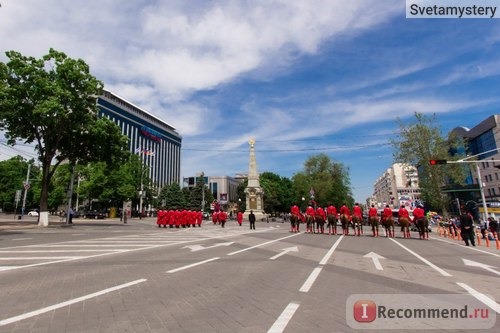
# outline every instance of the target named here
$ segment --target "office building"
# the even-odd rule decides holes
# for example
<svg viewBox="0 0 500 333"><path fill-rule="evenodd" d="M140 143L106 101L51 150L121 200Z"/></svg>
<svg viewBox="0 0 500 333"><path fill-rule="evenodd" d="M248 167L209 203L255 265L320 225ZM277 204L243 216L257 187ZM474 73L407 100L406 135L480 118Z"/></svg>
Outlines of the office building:
<svg viewBox="0 0 500 333"><path fill-rule="evenodd" d="M173 126L153 115L118 96L108 91L104 91L103 95L98 97L98 104L100 116L105 117L111 120L119 126L123 134L129 138L129 148L130 152L140 155L144 165L149 169L149 177L152 181L153 188L159 191L163 187L172 183L180 183L181 146L182 142L182 138Z"/></svg>

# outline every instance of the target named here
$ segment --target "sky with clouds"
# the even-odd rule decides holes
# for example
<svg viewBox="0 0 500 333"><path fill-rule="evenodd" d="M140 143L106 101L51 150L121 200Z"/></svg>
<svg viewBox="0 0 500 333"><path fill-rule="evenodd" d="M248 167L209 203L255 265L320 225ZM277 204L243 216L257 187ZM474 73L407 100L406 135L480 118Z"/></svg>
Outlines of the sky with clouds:
<svg viewBox="0 0 500 333"><path fill-rule="evenodd" d="M349 169L355 200L362 202L373 193L373 184L393 162L389 138L393 138L398 128L397 118L408 124L414 121L414 112L436 115L444 134L458 126L473 127L492 114L500 113L500 19L406 19L404 0L329 0L248 0L234 1L137 0L133 1L111 0L0 0L0 61L6 61L5 50L15 50L29 56L42 57L51 47L73 58L82 58L90 65L92 73L111 91L171 124L183 137L181 171L184 177L203 171L208 175L233 175L248 172L248 138L255 137L258 172L269 171L289 178L302 170L304 162L313 155L324 153ZM2 155L15 154L2 145Z"/></svg>

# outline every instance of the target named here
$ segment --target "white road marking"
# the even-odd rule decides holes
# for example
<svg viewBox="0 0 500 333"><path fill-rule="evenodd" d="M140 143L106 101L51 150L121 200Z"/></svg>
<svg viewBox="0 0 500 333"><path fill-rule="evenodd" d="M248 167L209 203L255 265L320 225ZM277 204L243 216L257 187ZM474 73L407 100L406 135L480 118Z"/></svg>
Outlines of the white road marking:
<svg viewBox="0 0 500 333"><path fill-rule="evenodd" d="M37 260L35 259L48 260L67 259L75 259L84 258L81 256L58 256L54 257L0 257L0 260Z"/></svg>
<svg viewBox="0 0 500 333"><path fill-rule="evenodd" d="M12 239L12 241L17 241L26 240L30 240L34 238L15 238L17 239Z"/></svg>
<svg viewBox="0 0 500 333"><path fill-rule="evenodd" d="M457 285L461 286L464 289L472 296L479 300L481 302L489 307L493 310L498 314L500 314L500 305L497 303L492 299L484 294L481 293L472 288L466 284L464 283L457 282Z"/></svg>
<svg viewBox="0 0 500 333"><path fill-rule="evenodd" d="M322 259L319 263L321 265L326 265L326 264L333 253L336 249L337 247L340 243L344 236L345 235L341 235L339 238L330 249L327 253Z"/></svg>
<svg viewBox="0 0 500 333"><path fill-rule="evenodd" d="M70 300L47 307L23 314L2 320L0 320L0 326L4 326L16 322L29 318L51 311L70 305L93 298L124 288L147 281L146 279L140 279L131 282L120 285L110 288L102 290L98 292L87 295Z"/></svg>
<svg viewBox="0 0 500 333"><path fill-rule="evenodd" d="M455 245L460 246L467 249L483 253L498 257L500 257L500 254L495 253L482 250L476 247L468 247L462 244L461 244L443 239L440 238L430 237L431 239Z"/></svg>
<svg viewBox="0 0 500 333"><path fill-rule="evenodd" d="M447 277L451 277L452 275L447 272L416 253L410 249L405 246L401 244L397 241L391 238L389 238L390 240L394 242L401 247L407 251L412 254L426 264L438 272L442 275Z"/></svg>
<svg viewBox="0 0 500 333"><path fill-rule="evenodd" d="M168 271L165 273L174 273L183 270L191 268L197 266L213 261L220 259L220 257L216 257L209 259L199 262L184 266L174 269Z"/></svg>
<svg viewBox="0 0 500 333"><path fill-rule="evenodd" d="M299 235L301 234L297 233L292 235L284 237L274 240L252 246L244 249L229 253L227 255L231 256L236 254L250 250L256 248L270 244L281 240Z"/></svg>
<svg viewBox="0 0 500 333"><path fill-rule="evenodd" d="M322 269L322 267L315 267L307 279L304 283L299 290L301 292L308 292L312 286L319 275Z"/></svg>
<svg viewBox="0 0 500 333"><path fill-rule="evenodd" d="M486 270L495 274L500 275L500 272L493 269L496 266L493 266L481 263L466 259L462 258L463 262L466 266L478 267Z"/></svg>
<svg viewBox="0 0 500 333"><path fill-rule="evenodd" d="M292 302L286 307L269 330L268 329L268 333L279 333L283 332L289 322L300 305L300 304Z"/></svg>
<svg viewBox="0 0 500 333"><path fill-rule="evenodd" d="M299 250L297 246L293 246L295 247L290 247L282 249L282 252L281 252L276 255L269 258L270 260L274 260L290 252L298 252Z"/></svg>
<svg viewBox="0 0 500 333"><path fill-rule="evenodd" d="M386 258L374 252L371 252L363 256L364 257L371 258L377 270L383 270L383 268L380 262L380 259L386 259Z"/></svg>

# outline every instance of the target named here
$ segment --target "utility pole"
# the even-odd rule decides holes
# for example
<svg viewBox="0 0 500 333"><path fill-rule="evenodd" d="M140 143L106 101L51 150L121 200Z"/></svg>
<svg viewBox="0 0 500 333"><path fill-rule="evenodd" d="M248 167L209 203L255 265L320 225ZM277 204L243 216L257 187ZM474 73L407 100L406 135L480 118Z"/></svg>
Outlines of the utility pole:
<svg viewBox="0 0 500 333"><path fill-rule="evenodd" d="M26 180L23 185L24 189L23 201L22 206L21 215L21 219L24 214L25 210L26 201L27 191L28 191L30 187L29 178L30 173L31 163L28 164L28 169L26 177Z"/></svg>
<svg viewBox="0 0 500 333"><path fill-rule="evenodd" d="M70 220L70 213L72 210L72 199L74 184L74 173L75 167L73 164L71 167L70 177L70 181L68 190L67 194L68 198L68 202L66 212L66 224L69 224Z"/></svg>
<svg viewBox="0 0 500 333"><path fill-rule="evenodd" d="M204 212L205 202L205 186L204 177L204 173L202 170L201 174L202 182L202 196L201 211Z"/></svg>

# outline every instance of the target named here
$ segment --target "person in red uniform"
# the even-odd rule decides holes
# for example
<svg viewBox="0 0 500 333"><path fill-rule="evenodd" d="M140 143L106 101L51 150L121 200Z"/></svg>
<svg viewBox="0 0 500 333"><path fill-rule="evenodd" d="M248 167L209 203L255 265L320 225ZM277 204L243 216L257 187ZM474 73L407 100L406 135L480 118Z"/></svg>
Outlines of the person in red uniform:
<svg viewBox="0 0 500 333"><path fill-rule="evenodd" d="M417 220L418 220L425 217L425 212L421 205L418 205L413 211L414 218L413 219L413 223L415 223L416 225Z"/></svg>
<svg viewBox="0 0 500 333"><path fill-rule="evenodd" d="M355 229L355 234L357 230L357 235L359 236L363 233L362 226L363 217L362 210L358 203L355 203L355 205L353 208L353 217L355 217L359 220L358 221L357 225L353 225L353 226Z"/></svg>
<svg viewBox="0 0 500 333"><path fill-rule="evenodd" d="M368 214L369 218L369 221L372 227L373 237L377 237L379 236L378 231L378 223L379 225L378 212L376 207L372 204L370 209L369 210Z"/></svg>
<svg viewBox="0 0 500 333"><path fill-rule="evenodd" d="M214 211L212 215L212 220L214 225L218 223L219 221L218 216L218 212Z"/></svg>
<svg viewBox="0 0 500 333"><path fill-rule="evenodd" d="M307 228L306 232L312 233L314 230L315 211L313 207L312 206L308 206L308 207L306 210L306 228Z"/></svg>
<svg viewBox="0 0 500 333"><path fill-rule="evenodd" d="M327 208L326 212L327 216L328 226L330 236L331 235L333 230L333 234L336 235L337 233L337 212L336 207L330 204Z"/></svg>
<svg viewBox="0 0 500 333"><path fill-rule="evenodd" d="M318 233L324 233L324 225L326 218L326 214L323 208L322 207L318 207L316 211L317 232Z"/></svg>
<svg viewBox="0 0 500 333"><path fill-rule="evenodd" d="M227 213L225 211L221 210L218 215L219 220L222 227L223 228L225 228L225 224L227 219Z"/></svg>
<svg viewBox="0 0 500 333"><path fill-rule="evenodd" d="M242 225L243 217L243 213L240 211L238 211L237 216L237 221L240 227Z"/></svg>
<svg viewBox="0 0 500 333"><path fill-rule="evenodd" d="M291 214L290 218L291 222L291 232L297 232L299 231L300 217L300 211L298 206L297 205L293 205L290 210L290 214Z"/></svg>
<svg viewBox="0 0 500 333"><path fill-rule="evenodd" d="M408 211L404 206L400 206L399 210L398 211L398 221L401 226L404 238L411 238L410 234L409 225L411 222Z"/></svg>
<svg viewBox="0 0 500 333"><path fill-rule="evenodd" d="M345 202L340 208L339 212L341 221L344 219L344 222L342 222L342 227L344 236L345 235L349 235L349 224L351 220L350 213L350 209L346 206ZM347 225L346 223L345 221L347 221Z"/></svg>
<svg viewBox="0 0 500 333"><path fill-rule="evenodd" d="M174 214L172 209L171 209L169 210L168 211L166 217L167 224L169 225L169 228L173 228L175 224L174 221Z"/></svg>
<svg viewBox="0 0 500 333"><path fill-rule="evenodd" d="M347 207L345 203L341 206L339 213L341 214L339 215L347 215L350 219L350 211L348 207Z"/></svg>
<svg viewBox="0 0 500 333"><path fill-rule="evenodd" d="M387 204L382 213L382 223L385 224L385 222L393 217L392 212L392 210L389 205L388 206ZM390 226L386 226L386 230L388 233L387 237L394 237L393 232L393 228L395 227L388 225Z"/></svg>
<svg viewBox="0 0 500 333"><path fill-rule="evenodd" d="M201 226L203 219L203 211L199 210L201 211L197 212L197 218L196 220L198 227L202 227Z"/></svg>

